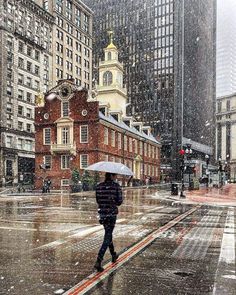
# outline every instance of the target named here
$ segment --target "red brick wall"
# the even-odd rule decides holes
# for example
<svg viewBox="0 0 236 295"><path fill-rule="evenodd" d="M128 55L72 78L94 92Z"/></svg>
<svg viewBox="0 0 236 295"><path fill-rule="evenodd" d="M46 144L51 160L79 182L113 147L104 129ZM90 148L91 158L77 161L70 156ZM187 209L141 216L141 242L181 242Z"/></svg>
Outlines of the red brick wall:
<svg viewBox="0 0 236 295"><path fill-rule="evenodd" d="M80 154L89 154L89 165L99 161L104 160L104 155L108 154L110 160L112 156L116 158L118 157L125 160L133 161L136 156L140 154L139 147L140 145L138 141L138 154L135 153L135 147L133 142L133 151L129 152L129 137L134 138L130 132L125 135L128 137L127 151L123 151L123 142L124 132L117 130L117 127L113 127L103 121L99 120L98 114L99 108L98 102L87 102L87 95L86 91L77 92L70 100L70 116L74 121L74 140L76 143L76 156L71 155L70 169L61 169L61 153L54 153L52 156L52 169L44 171L38 167L43 163L43 155L50 155L50 145L43 145L43 129L48 127L51 128L51 143L57 142L56 133L57 135L57 125L55 121L61 118L61 101L57 98L50 102L46 100L44 107L37 107L35 111L36 143L35 142L36 156L36 188L42 188L43 179L47 177L51 179L53 188L60 188L61 184L61 178L70 179L73 168L77 168L80 169ZM80 143L80 125L88 125L89 138L88 143L84 144ZM158 155L158 160L144 155L144 147L141 156L146 164L153 165L157 165L160 170L160 148L159 146ZM104 145L104 124L108 126L109 130L109 140L108 145ZM112 148L110 132L112 129L116 131L115 147ZM122 149L118 149L118 132L122 134L122 144L121 142ZM158 177L152 177L155 182L160 181L160 172L159 170ZM45 113L48 113L50 117L47 121L43 118ZM82 110L87 110L87 116L82 115ZM143 176L146 178L147 174Z"/></svg>

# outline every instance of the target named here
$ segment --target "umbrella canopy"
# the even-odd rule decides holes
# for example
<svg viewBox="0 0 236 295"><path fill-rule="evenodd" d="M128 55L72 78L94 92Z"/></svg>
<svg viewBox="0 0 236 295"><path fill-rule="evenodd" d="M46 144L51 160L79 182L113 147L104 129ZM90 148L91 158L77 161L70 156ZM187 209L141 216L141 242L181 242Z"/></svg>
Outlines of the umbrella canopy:
<svg viewBox="0 0 236 295"><path fill-rule="evenodd" d="M128 167L121 163L111 162L101 161L103 162L98 162L89 166L86 168L84 169L88 170L102 172L107 172L117 174L125 175L129 176L133 176L133 173Z"/></svg>

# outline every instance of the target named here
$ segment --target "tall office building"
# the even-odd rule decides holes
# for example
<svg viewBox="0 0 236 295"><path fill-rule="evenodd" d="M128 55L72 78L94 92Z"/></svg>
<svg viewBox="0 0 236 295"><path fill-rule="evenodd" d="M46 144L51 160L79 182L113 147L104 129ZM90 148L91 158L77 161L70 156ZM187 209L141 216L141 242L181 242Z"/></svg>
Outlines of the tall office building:
<svg viewBox="0 0 236 295"><path fill-rule="evenodd" d="M236 118L236 58L235 50L236 46L236 2L233 0L222 1L224 0L217 0L217 58L216 67L217 71L216 78L216 93L217 97L216 112L216 159L221 159L222 163L227 163L226 167L229 167L228 175L232 180L236 181L236 126L235 122Z"/></svg>
<svg viewBox="0 0 236 295"><path fill-rule="evenodd" d="M226 0L228 1L221 0L217 0L217 60L216 89L217 89L216 93L217 97L227 96L232 94L236 92L236 58L235 54L236 42L236 1L232 0Z"/></svg>
<svg viewBox="0 0 236 295"><path fill-rule="evenodd" d="M0 130L1 135L0 152L0 185L16 183L20 180L33 176L34 166L34 113L35 97L41 92L45 92L50 88L56 85L58 80L74 78L77 85L91 89L92 75L92 11L80 1L62 1L26 0L22 1L10 0L5 1L0 0L0 53L0 102L1 106L0 117L1 121Z"/></svg>
<svg viewBox="0 0 236 295"><path fill-rule="evenodd" d="M31 0L20 1L10 0L4 1L0 0L0 5L0 140L0 185L17 183L21 177L32 177L34 169L34 109L35 97L41 89L46 88L49 84L50 71L52 67L51 52L51 29L53 22L53 16L40 7Z"/></svg>
<svg viewBox="0 0 236 295"><path fill-rule="evenodd" d="M60 79L67 79L74 78L77 85L91 89L92 75L91 76L92 66L92 12L81 0L53 0L49 1L41 0L34 0L38 4L53 15L55 19L55 22L53 26L52 39L53 71L51 87L57 85L57 81Z"/></svg>
<svg viewBox="0 0 236 295"><path fill-rule="evenodd" d="M213 137L213 125L215 97L215 37L216 5L215 0L181 0L177 1L169 0L139 0L133 1L123 0L119 1L105 0L86 0L85 2L94 12L94 60L96 68L99 60L103 55L102 49L107 41L107 30L113 30L116 44L121 50L120 58L125 67L125 77L124 81L127 86L130 105L127 111L151 125L155 134L160 135L163 143L162 159L163 169L171 162L174 167L178 151L184 142L190 142L195 150L203 155L212 153Z"/></svg>

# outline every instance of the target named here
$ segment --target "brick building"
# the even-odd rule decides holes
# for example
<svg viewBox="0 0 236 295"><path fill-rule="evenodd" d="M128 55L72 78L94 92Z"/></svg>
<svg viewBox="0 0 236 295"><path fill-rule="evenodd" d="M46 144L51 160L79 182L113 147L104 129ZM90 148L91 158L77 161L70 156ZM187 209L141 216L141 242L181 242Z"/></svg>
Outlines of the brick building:
<svg viewBox="0 0 236 295"><path fill-rule="evenodd" d="M118 51L112 40L112 35L110 43L105 50L105 61L101 62L99 70L100 72L99 84L96 97L92 98L88 96L87 90L80 88L73 83L73 80L63 80L59 81L57 86L50 90L44 98L39 103L35 110L36 150L36 187L41 188L43 179L48 176L52 181L52 185L56 188L69 185L73 168L78 168L82 172L87 166L99 161L111 161L124 163L133 170L135 179L143 181L148 177L151 177L153 182L158 182L160 177L160 152L161 144L152 136L150 126L144 126L142 122L135 121L135 118L126 116L126 109L127 101L126 90L123 86L123 66L118 60ZM42 164L46 165L47 169L39 169Z"/></svg>

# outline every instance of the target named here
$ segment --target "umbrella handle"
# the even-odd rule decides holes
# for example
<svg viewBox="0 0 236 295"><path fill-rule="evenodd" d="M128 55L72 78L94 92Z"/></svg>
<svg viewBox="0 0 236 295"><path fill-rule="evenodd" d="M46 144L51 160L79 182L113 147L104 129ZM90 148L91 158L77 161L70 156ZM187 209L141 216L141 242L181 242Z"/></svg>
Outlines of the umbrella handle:
<svg viewBox="0 0 236 295"><path fill-rule="evenodd" d="M127 184L128 187L130 183L133 177L134 176L131 176L128 181Z"/></svg>

